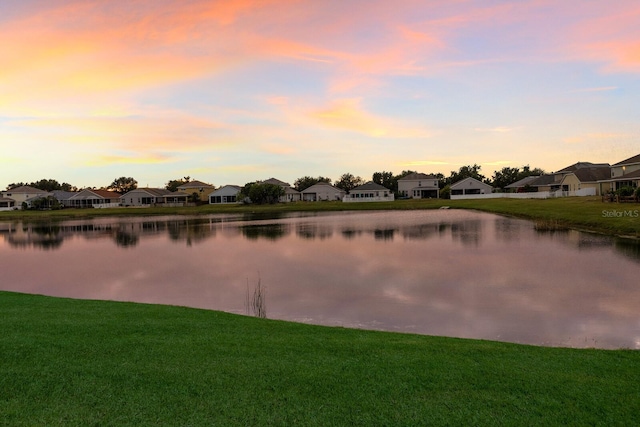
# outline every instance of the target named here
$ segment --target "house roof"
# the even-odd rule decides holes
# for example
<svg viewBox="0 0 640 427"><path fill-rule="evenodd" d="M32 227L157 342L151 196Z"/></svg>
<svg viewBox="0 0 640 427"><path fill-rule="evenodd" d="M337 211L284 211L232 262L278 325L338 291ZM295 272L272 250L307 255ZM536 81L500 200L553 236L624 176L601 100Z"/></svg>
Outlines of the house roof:
<svg viewBox="0 0 640 427"><path fill-rule="evenodd" d="M239 192L241 189L241 187L236 185L225 185L211 193L210 196L215 196L221 193L229 194L233 192Z"/></svg>
<svg viewBox="0 0 640 427"><path fill-rule="evenodd" d="M583 168L602 167L609 167L611 166L607 163L602 163L596 164L588 162L578 162L574 164L566 167L560 170L555 172L555 174L562 173L570 173Z"/></svg>
<svg viewBox="0 0 640 427"><path fill-rule="evenodd" d="M453 189L464 185L469 182L473 183L480 184L487 187L492 188L491 185L482 182L476 179L471 177L468 177L451 185L450 188Z"/></svg>
<svg viewBox="0 0 640 427"><path fill-rule="evenodd" d="M262 182L264 184L271 184L278 185L284 187L290 187L292 186L288 183L282 181L275 178L270 178Z"/></svg>
<svg viewBox="0 0 640 427"><path fill-rule="evenodd" d="M538 177L530 182L529 185L535 187L544 186L552 184L555 182L555 176L551 174L546 174Z"/></svg>
<svg viewBox="0 0 640 427"><path fill-rule="evenodd" d="M333 190L336 191L340 192L344 192L344 191L328 183L324 182L319 182L302 191L301 193L313 193L317 191L319 186L320 187L328 187Z"/></svg>
<svg viewBox="0 0 640 427"><path fill-rule="evenodd" d="M529 184L533 181L540 177L539 175L531 175L514 182L504 187L507 188L511 188L509 189L516 188L520 188L525 186Z"/></svg>
<svg viewBox="0 0 640 427"><path fill-rule="evenodd" d="M372 182L374 181L370 181L366 183L351 190L351 192L356 191L379 190L377 191L383 190L390 191L389 189L379 184Z"/></svg>
<svg viewBox="0 0 640 427"><path fill-rule="evenodd" d="M627 165L631 164L640 163L640 154L634 156L622 161L615 164L612 166L618 166Z"/></svg>
<svg viewBox="0 0 640 427"><path fill-rule="evenodd" d="M46 191L36 188L29 186L21 186L8 190L4 191L7 192L25 194L38 194L47 193Z"/></svg>
<svg viewBox="0 0 640 427"><path fill-rule="evenodd" d="M412 172L414 173L409 174L402 178L398 179L398 181L405 180L412 180L431 179L437 179L437 177L436 176L431 174L429 175L422 173Z"/></svg>
<svg viewBox="0 0 640 427"><path fill-rule="evenodd" d="M86 199L95 198L96 195L99 198L108 199L119 198L122 196L115 192L106 190L84 189L70 197L70 199Z"/></svg>
<svg viewBox="0 0 640 427"><path fill-rule="evenodd" d="M201 188L201 187L208 188L215 188L213 185L201 182L202 181L194 180L181 185L176 188L180 189L184 189Z"/></svg>
<svg viewBox="0 0 640 427"><path fill-rule="evenodd" d="M595 182L599 180L603 180L607 179L611 177L611 170L609 166L604 166L602 167L598 167L582 168L575 171L574 174L581 182Z"/></svg>

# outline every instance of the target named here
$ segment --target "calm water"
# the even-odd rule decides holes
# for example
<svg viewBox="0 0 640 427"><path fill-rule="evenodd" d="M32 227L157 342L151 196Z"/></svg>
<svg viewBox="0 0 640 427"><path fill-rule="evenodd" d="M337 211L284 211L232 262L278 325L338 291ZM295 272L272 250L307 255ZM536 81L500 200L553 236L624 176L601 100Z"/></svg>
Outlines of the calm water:
<svg viewBox="0 0 640 427"><path fill-rule="evenodd" d="M536 232L530 222L470 211L442 210L436 211L315 214L310 216L289 215L274 219L243 218L239 216L112 218L33 224L18 222L0 223L0 289L57 296L170 304L247 314L246 297L259 281L266 289L266 317L318 324L557 346L640 349L640 245L636 242L571 231L550 233Z"/></svg>

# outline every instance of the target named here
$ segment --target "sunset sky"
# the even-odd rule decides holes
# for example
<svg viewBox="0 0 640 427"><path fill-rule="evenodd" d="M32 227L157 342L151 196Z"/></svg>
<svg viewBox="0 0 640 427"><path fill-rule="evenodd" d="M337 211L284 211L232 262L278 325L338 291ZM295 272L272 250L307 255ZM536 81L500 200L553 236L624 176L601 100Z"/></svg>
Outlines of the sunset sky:
<svg viewBox="0 0 640 427"><path fill-rule="evenodd" d="M13 182L50 178L78 186L106 186L119 176L133 176L141 186L163 187L167 181L187 176L219 186L275 177L289 182L306 175L336 178L347 172L370 179L373 172L410 170L448 175L462 165L478 163L487 177L503 167L528 165L553 171L579 161L614 163L640 153L640 3L636 0L524 0L520 1L426 0L249 0L227 1L181 0L1 0L0 11L0 189Z"/></svg>

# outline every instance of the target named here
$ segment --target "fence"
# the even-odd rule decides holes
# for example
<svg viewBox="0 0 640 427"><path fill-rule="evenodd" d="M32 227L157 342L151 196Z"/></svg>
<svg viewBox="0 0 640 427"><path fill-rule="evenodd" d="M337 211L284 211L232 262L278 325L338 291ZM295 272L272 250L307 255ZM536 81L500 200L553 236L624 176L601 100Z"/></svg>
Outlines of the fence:
<svg viewBox="0 0 640 427"><path fill-rule="evenodd" d="M520 199L542 199L562 197L575 197L596 196L596 188L586 188L575 191L563 191L559 190L555 191L535 192L525 193L498 193L480 194L458 195L451 195L451 200L478 199L509 198Z"/></svg>

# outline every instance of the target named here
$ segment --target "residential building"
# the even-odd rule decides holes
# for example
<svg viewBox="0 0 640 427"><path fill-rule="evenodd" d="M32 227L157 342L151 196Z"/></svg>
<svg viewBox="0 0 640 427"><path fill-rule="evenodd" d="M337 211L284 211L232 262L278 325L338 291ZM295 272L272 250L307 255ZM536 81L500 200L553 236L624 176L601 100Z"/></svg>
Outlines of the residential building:
<svg viewBox="0 0 640 427"><path fill-rule="evenodd" d="M368 202L391 201L395 201L394 194L387 188L374 182L370 181L351 190L348 194L343 197L343 202Z"/></svg>
<svg viewBox="0 0 640 427"><path fill-rule="evenodd" d="M177 187L177 191L188 195L192 199L197 196L197 200L202 201L207 201L209 194L216 190L216 187L210 184L204 183L200 181L194 180L181 185Z"/></svg>
<svg viewBox="0 0 640 427"><path fill-rule="evenodd" d="M218 204L237 203L237 195L240 191L242 187L235 185L226 185L222 187L209 194L209 204Z"/></svg>
<svg viewBox="0 0 640 427"><path fill-rule="evenodd" d="M120 206L120 194L112 191L104 190L84 189L70 197L67 201L69 207L82 208L101 208L116 207Z"/></svg>
<svg viewBox="0 0 640 427"><path fill-rule="evenodd" d="M279 198L279 202L294 202L302 200L302 194L294 188L288 183L275 178L270 178L260 183L264 184L268 184L277 185L281 187L285 190L285 194Z"/></svg>
<svg viewBox="0 0 640 427"><path fill-rule="evenodd" d="M398 194L403 197L407 197L416 199L433 198L439 198L439 185L438 178L433 175L429 175L422 173L412 173L402 178L398 179Z"/></svg>
<svg viewBox="0 0 640 427"><path fill-rule="evenodd" d="M491 194L493 189L491 186L478 180L474 178L469 177L455 183L450 186L451 198L453 199L457 198L455 196L477 195L482 194Z"/></svg>
<svg viewBox="0 0 640 427"><path fill-rule="evenodd" d="M338 201L342 200L346 193L346 192L325 182L320 182L302 191L302 199L305 201Z"/></svg>
<svg viewBox="0 0 640 427"><path fill-rule="evenodd" d="M617 163L611 166L611 176L599 182L601 195L609 191L616 191L623 187L640 187L640 154L639 154Z"/></svg>
<svg viewBox="0 0 640 427"><path fill-rule="evenodd" d="M189 195L183 192L172 192L166 189L144 187L146 188L138 188L128 192L121 196L120 201L125 206L142 206L146 207L155 206L185 206L188 200Z"/></svg>

